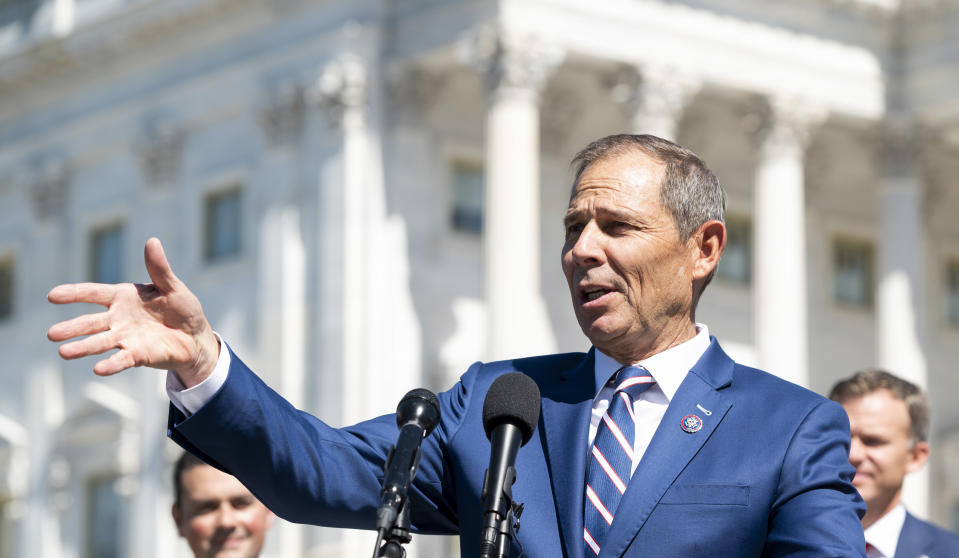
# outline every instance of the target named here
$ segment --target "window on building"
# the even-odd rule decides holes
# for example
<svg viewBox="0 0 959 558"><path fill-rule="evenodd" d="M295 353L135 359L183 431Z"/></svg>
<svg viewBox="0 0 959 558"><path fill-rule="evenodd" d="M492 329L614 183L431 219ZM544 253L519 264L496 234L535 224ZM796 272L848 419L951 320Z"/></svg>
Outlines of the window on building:
<svg viewBox="0 0 959 558"><path fill-rule="evenodd" d="M128 514L126 498L117 489L118 477L113 476L92 479L88 485L88 501L87 528L89 551L87 555L91 558L119 558L125 555L125 534L128 530L128 524L126 520Z"/></svg>
<svg viewBox="0 0 959 558"><path fill-rule="evenodd" d="M218 191L207 196L205 203L204 257L206 261L217 261L230 258L239 255L242 247L242 235L241 190L238 186L230 189Z"/></svg>
<svg viewBox="0 0 959 558"><path fill-rule="evenodd" d="M14 307L14 261L12 257L0 259L0 321L8 319L13 315Z"/></svg>
<svg viewBox="0 0 959 558"><path fill-rule="evenodd" d="M451 223L454 229L478 234L483 229L484 211L484 172L480 164L457 161L452 164L452 204Z"/></svg>
<svg viewBox="0 0 959 558"><path fill-rule="evenodd" d="M834 295L837 302L854 306L867 307L872 305L873 299L874 272L873 264L874 258L872 245L866 241L847 239L838 239L834 246Z"/></svg>
<svg viewBox="0 0 959 558"><path fill-rule="evenodd" d="M91 236L90 263L90 277L93 282L104 283L119 283L125 281L124 274L123 247L124 229L122 225L118 224L94 230Z"/></svg>
<svg viewBox="0 0 959 558"><path fill-rule="evenodd" d="M752 222L746 217L728 217L726 221L727 237L726 245L717 270L717 276L729 282L747 285L751 282L752 264Z"/></svg>
<svg viewBox="0 0 959 558"><path fill-rule="evenodd" d="M947 314L949 323L954 326L959 326L959 260L953 260L947 264L946 280Z"/></svg>

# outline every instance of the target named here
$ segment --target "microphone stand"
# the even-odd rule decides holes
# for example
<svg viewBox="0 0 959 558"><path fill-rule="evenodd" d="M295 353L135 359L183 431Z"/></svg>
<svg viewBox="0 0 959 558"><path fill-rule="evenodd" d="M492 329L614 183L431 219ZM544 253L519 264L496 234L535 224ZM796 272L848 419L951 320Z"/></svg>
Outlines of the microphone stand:
<svg viewBox="0 0 959 558"><path fill-rule="evenodd" d="M379 547L376 556L382 558L406 558L406 550L402 545L410 542L412 538L410 530L409 507L405 501L401 507L394 525L387 532L384 545L379 546L379 535L377 545Z"/></svg>
<svg viewBox="0 0 959 558"><path fill-rule="evenodd" d="M523 511L523 504L514 502L512 498L512 486L516 478L516 472L514 466L509 466L506 471L503 487L500 497L501 509L505 509L505 513L489 510L484 514L482 535L480 543L480 558L508 558L512 539L519 530L520 524L520 517ZM484 480L484 497L487 490L491 490L489 472Z"/></svg>
<svg viewBox="0 0 959 558"><path fill-rule="evenodd" d="M410 527L409 504L404 491L399 511L392 523L386 528L378 528L374 552L374 558L406 558L406 552L402 545L410 542L412 538ZM409 472L409 482L411 483L416 474L420 458L420 448L416 449L412 460L413 464ZM384 466L384 470L388 471L391 463L396 456L396 445L390 451L388 458Z"/></svg>

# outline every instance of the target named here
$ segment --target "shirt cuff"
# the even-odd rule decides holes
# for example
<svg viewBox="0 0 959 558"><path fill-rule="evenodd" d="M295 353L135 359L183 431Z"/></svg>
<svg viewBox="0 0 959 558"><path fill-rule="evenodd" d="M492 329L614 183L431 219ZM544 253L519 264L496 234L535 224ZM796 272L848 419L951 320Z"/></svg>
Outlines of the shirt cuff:
<svg viewBox="0 0 959 558"><path fill-rule="evenodd" d="M166 387L167 393L173 405L188 417L195 413L201 408L215 395L225 382L227 378L231 362L230 352L219 334L214 333L220 345L220 349L216 365L210 376L197 385L187 389L174 370L167 371Z"/></svg>

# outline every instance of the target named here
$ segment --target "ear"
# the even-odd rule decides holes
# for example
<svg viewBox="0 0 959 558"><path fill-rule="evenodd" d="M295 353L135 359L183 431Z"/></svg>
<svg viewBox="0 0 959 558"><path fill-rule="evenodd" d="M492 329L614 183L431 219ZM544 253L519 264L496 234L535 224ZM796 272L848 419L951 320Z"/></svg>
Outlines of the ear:
<svg viewBox="0 0 959 558"><path fill-rule="evenodd" d="M181 512L178 506L174 504L171 508L171 513L179 534L182 538L184 535L181 526Z"/></svg>
<svg viewBox="0 0 959 558"><path fill-rule="evenodd" d="M906 473L912 473L918 471L926 464L930 453L930 445L926 442L916 442L911 449L909 453L909 460L906 466Z"/></svg>
<svg viewBox="0 0 959 558"><path fill-rule="evenodd" d="M693 278L697 280L705 279L717 266L726 243L726 231L725 226L720 220L710 220L703 224L690 238L693 262Z"/></svg>

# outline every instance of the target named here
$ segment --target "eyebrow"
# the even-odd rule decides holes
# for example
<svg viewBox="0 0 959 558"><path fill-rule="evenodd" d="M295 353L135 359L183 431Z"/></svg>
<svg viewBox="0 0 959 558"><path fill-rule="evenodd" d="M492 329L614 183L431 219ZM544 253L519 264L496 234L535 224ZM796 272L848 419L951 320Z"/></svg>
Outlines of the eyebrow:
<svg viewBox="0 0 959 558"><path fill-rule="evenodd" d="M632 223L636 223L642 221L634 212L621 211L616 209L604 208L600 208L596 210L597 216L619 220ZM586 212L580 209L569 208L563 220L564 226L581 219Z"/></svg>

